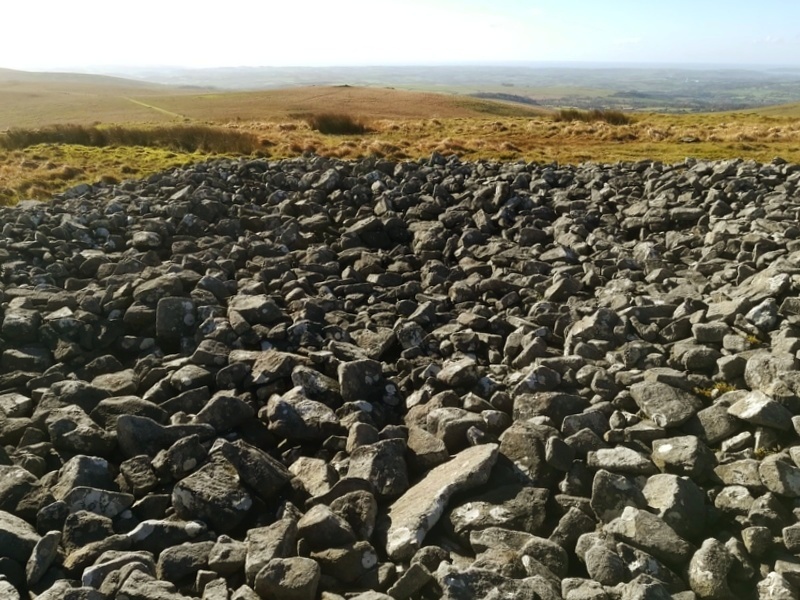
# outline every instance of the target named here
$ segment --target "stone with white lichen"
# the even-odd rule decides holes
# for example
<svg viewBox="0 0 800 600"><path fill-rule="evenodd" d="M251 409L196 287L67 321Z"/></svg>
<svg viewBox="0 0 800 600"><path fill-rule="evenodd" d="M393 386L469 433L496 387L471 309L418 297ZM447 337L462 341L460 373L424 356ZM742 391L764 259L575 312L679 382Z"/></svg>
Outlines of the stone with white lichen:
<svg viewBox="0 0 800 600"><path fill-rule="evenodd" d="M487 444L469 448L459 453L449 461L433 469L418 483L411 488L390 506L387 519L389 524L386 534L386 551L390 558L397 560L408 559L419 549L426 535L442 516L450 499L454 494L474 488L486 483L497 458L498 445L494 444Z"/></svg>

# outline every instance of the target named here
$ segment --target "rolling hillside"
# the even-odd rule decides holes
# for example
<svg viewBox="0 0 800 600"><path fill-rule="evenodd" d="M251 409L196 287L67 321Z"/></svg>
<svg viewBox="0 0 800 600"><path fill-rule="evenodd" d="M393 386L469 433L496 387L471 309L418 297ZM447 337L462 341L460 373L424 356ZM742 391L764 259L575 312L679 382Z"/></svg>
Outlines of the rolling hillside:
<svg viewBox="0 0 800 600"><path fill-rule="evenodd" d="M33 127L65 123L85 125L96 123L106 124L157 123L188 121L223 123L233 121L268 121L300 118L316 112L343 112L375 119L432 118L463 118L493 116L532 116L545 111L509 103L496 102L455 95L402 91L380 88L340 86L316 86L251 92L211 90L165 86L105 76L62 73L33 73L0 69L0 130L16 127Z"/></svg>

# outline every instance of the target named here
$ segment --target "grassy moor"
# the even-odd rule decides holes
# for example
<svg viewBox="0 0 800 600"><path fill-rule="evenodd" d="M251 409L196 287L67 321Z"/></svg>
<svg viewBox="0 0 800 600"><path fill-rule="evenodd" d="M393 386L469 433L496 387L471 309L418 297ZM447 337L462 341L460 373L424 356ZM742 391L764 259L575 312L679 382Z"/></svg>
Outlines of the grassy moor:
<svg viewBox="0 0 800 600"><path fill-rule="evenodd" d="M102 76L62 74L40 74L0 69L0 200L7 204L28 198L42 198L79 183L122 180L215 156L258 156L278 159L309 153L347 159L376 156L398 159L420 158L435 152L471 160L516 160L566 163L632 161L649 158L674 163L688 156L711 160L739 157L766 162L777 156L792 161L800 161L800 103L732 112L674 114L598 109L557 108L450 93L413 92L382 87L310 86L277 90L232 91L160 85Z"/></svg>

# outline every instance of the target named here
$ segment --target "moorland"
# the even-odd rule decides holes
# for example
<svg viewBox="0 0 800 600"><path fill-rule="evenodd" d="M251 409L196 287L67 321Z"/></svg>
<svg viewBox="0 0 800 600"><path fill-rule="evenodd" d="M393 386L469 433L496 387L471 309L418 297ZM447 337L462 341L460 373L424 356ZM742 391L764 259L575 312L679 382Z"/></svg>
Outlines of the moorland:
<svg viewBox="0 0 800 600"><path fill-rule="evenodd" d="M0 200L9 204L25 198L41 198L80 183L120 181L216 156L253 155L278 159L309 153L351 159L372 155L394 159L418 158L436 152L472 160L519 160L552 163L610 162L652 159L674 163L688 156L710 160L739 157L765 162L777 157L800 162L800 76L792 71L605 69L528 70L520 69L366 69L230 70L204 72L125 73L138 78L67 73L34 73L0 69ZM319 127L320 119L333 115L342 116L345 126Z"/></svg>

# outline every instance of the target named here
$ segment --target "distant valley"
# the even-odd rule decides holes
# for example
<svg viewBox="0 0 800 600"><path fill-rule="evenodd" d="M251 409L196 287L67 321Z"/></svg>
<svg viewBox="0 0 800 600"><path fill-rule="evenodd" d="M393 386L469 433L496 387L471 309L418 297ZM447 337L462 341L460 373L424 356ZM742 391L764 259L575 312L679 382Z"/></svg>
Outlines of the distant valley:
<svg viewBox="0 0 800 600"><path fill-rule="evenodd" d="M667 66L639 67L605 65L599 66L539 65L503 66L480 66L346 67L253 67L205 69L130 69L106 72L144 81L188 88L205 87L241 90L253 90L318 85L341 85L385 87L487 97L492 94L506 96L512 100L549 107L603 108L659 112L699 112L746 109L800 101L800 68L738 68Z"/></svg>

